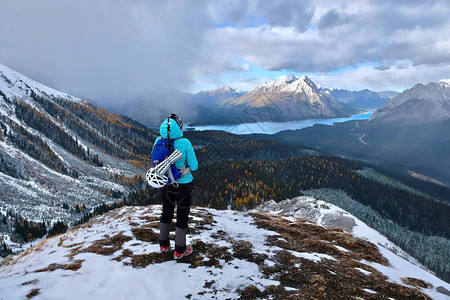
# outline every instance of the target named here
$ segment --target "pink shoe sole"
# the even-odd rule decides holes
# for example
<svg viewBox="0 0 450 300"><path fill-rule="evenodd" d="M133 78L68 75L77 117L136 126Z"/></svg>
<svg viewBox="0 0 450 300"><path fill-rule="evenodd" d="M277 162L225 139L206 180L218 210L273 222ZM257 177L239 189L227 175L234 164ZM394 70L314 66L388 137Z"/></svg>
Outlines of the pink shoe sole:
<svg viewBox="0 0 450 300"><path fill-rule="evenodd" d="M188 245L183 253L179 253L175 251L174 254L174 259L177 260L178 260L191 254L192 254L193 251L192 246Z"/></svg>
<svg viewBox="0 0 450 300"><path fill-rule="evenodd" d="M160 246L160 252L163 253L167 253L171 251L173 249L169 246L167 247L163 246Z"/></svg>

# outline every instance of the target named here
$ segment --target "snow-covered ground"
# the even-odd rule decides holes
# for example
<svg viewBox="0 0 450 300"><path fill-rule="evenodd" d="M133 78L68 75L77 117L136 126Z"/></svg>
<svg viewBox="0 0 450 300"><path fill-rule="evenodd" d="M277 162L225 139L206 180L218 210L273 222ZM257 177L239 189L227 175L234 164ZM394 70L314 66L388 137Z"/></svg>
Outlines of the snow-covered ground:
<svg viewBox="0 0 450 300"><path fill-rule="evenodd" d="M0 65L0 80L0 88L5 94L8 98L12 98L26 96L28 91L32 89L34 91L40 96L44 95L64 98L72 101L81 102L82 100L65 93L55 90L37 82L1 64Z"/></svg>
<svg viewBox="0 0 450 300"><path fill-rule="evenodd" d="M272 200L265 203L256 209L275 214L300 218L306 218L320 225L327 227L338 227L353 234L356 237L369 241L377 246L380 252L390 262L389 266L385 266L371 262L364 262L375 268L388 277L390 281L402 284L401 278L408 276L418 278L430 283L434 286L443 286L450 292L450 285L437 277L412 257L377 231L373 229L360 220L341 208L330 203L307 196L302 196L292 199L288 199L277 203ZM425 292L434 299L450 299L450 295L446 296L431 290Z"/></svg>
<svg viewBox="0 0 450 300"><path fill-rule="evenodd" d="M105 223L95 223L91 226L86 226L58 237L48 239L36 248L33 248L18 256L13 264L0 267L0 294L2 299L23 299L34 288L38 287L40 292L34 299L184 299L187 294L195 295L204 292L202 298L207 299L213 298L222 299L239 296L235 291L249 280L261 287L279 283L273 280L264 279L257 265L252 263L236 259L226 263L221 262L221 268L206 267L189 268L189 264L172 260L159 264L153 264L143 268L136 268L113 260L109 257L90 253L81 253L73 257L73 260L82 260L82 267L75 271L60 269L50 272L34 272L54 264L66 264L74 245L82 244L85 249L95 241L121 232L125 236L133 236L132 228L138 224L144 225L146 217L156 217L160 215L161 206L151 206L147 208L137 207L124 207L116 215L126 215L116 219L105 216L98 218ZM255 253L269 253L277 248L264 245L266 235L275 233L253 226L251 217L230 211L211 211L217 224L213 231L205 231L196 236L188 236L188 242L198 238L206 244L217 240L211 237L215 233L223 231L231 236L252 242ZM130 249L135 255L146 254L159 251L159 245L152 243L133 240L124 243L124 248ZM223 240L220 246L232 247L229 242ZM210 287L205 289L205 283L215 281ZM121 250L111 256L115 257L121 254ZM196 212L201 214L202 210Z"/></svg>
<svg viewBox="0 0 450 300"><path fill-rule="evenodd" d="M183 260L174 261L171 254L160 254L157 242L161 206L153 205L146 207L125 207L96 218L87 223L70 230L65 234L45 240L40 244L20 254L6 260L0 266L0 299L25 299L27 295L34 299L226 299L238 299L246 288L253 285L258 291L270 290L269 286L274 286L291 295L302 292L298 287L282 284L279 277L267 274L268 269L276 270L280 262L280 253L284 253L296 264L288 267L296 269L301 273L309 260L313 266L323 264L328 270L329 276L339 276L332 265L353 251L333 243L339 256L324 253L286 250L268 241L274 238L282 243L288 241L278 236L279 232L262 227L257 214L199 208L192 208L188 242L194 246L194 253ZM313 223L325 224L333 215L351 217L354 222L353 233L374 243L389 263L385 265L366 260L360 260L356 269L358 276L371 276L375 269L386 275L389 281L395 282L402 286L422 291L433 299L448 299L447 295L437 292L435 288L450 290L450 285L442 281L413 261L408 261L391 251L394 245L349 214L330 204L306 196L287 201L304 203L304 212L308 205L316 216L307 221L302 221L305 226L317 226ZM288 224L297 224L300 213L291 213L291 216L278 217L273 214L264 215L278 223L281 219ZM410 287L399 278L414 277L431 284L429 288ZM362 286L360 292L370 295L380 293L375 286ZM279 215L284 208L279 207L275 210Z"/></svg>

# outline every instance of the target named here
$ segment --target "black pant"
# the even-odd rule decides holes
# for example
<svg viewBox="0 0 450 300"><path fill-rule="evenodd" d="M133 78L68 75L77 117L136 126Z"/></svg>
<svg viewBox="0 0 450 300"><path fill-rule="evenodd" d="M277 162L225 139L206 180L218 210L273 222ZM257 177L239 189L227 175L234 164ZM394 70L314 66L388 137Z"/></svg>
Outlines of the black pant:
<svg viewBox="0 0 450 300"><path fill-rule="evenodd" d="M191 191L190 187L185 184L179 184L178 187L171 185L165 186L162 190L161 194L162 198L162 204L163 210L160 221L167 224L171 224L173 218L175 206L177 206L177 218L176 227L183 229L187 229L191 202Z"/></svg>

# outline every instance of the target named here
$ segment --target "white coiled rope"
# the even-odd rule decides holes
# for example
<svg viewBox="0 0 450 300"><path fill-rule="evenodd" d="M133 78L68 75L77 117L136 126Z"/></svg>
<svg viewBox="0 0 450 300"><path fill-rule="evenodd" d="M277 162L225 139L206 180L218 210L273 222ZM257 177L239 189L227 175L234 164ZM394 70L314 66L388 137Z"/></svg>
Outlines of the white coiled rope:
<svg viewBox="0 0 450 300"><path fill-rule="evenodd" d="M167 173L171 165L182 157L182 153L176 149L171 155L167 157L160 163L156 166L149 169L146 174L146 179L150 186L157 188L161 188L167 184L168 180Z"/></svg>

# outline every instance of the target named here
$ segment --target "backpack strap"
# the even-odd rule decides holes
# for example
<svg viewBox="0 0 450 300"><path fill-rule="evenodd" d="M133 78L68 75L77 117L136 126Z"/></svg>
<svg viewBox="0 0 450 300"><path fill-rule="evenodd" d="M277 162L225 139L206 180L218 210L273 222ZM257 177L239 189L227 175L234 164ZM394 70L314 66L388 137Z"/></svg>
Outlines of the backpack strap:
<svg viewBox="0 0 450 300"><path fill-rule="evenodd" d="M174 141L181 139L185 138L184 137L174 138L176 139L170 138L172 139L167 139L161 136L159 138L163 140Z"/></svg>
<svg viewBox="0 0 450 300"><path fill-rule="evenodd" d="M167 148L171 154L174 150L173 147L170 142L171 141L170 136L170 119L168 116L167 121L167 138L168 142L167 144Z"/></svg>

